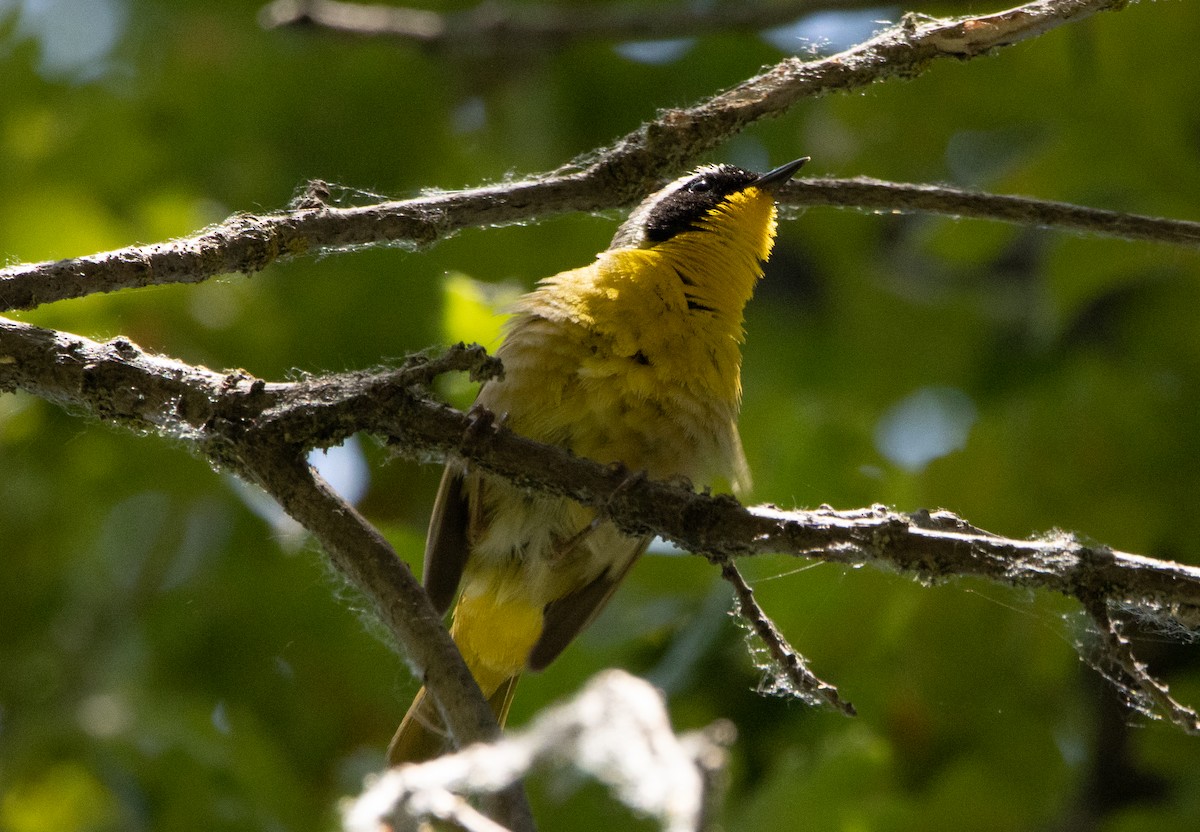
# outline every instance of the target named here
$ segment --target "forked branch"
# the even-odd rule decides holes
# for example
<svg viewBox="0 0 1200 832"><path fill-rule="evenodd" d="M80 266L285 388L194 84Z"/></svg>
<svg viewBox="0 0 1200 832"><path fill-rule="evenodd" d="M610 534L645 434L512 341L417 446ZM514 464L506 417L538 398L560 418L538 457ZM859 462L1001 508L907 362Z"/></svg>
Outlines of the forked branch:
<svg viewBox="0 0 1200 832"><path fill-rule="evenodd" d="M424 247L468 227L511 224L568 212L595 212L629 205L755 121L783 114L798 102L834 92L854 90L891 77L912 77L940 58L969 59L1043 33L1055 27L1124 4L1124 0L1039 0L1000 13L959 19L907 19L837 56L808 61L789 57L763 73L692 107L669 110L608 146L550 173L473 189L351 207L328 205L316 188L289 210L263 215L240 214L188 238L51 262L14 265L0 271L0 311L30 308L55 301L122 289L171 283L196 283L227 272L253 273L282 260L370 244ZM823 186L824 199L854 208L850 193L865 194L845 187L837 197ZM880 191L875 189L866 208L904 210L904 204L880 206ZM786 202L804 191L801 182L781 197ZM1015 220L1011 208L1003 208L1001 219ZM1108 234L1103 222L1090 230ZM1045 214L1032 221L1048 225ZM976 205L977 217L988 210Z"/></svg>
<svg viewBox="0 0 1200 832"><path fill-rule="evenodd" d="M764 553L783 553L845 564L874 564L936 582L969 575L1004 584L1053 591L1079 600L1106 631L1095 611L1113 606L1136 608L1149 618L1190 632L1200 629L1200 569L1086 544L1062 532L1022 541L988 533L947 512L900 513L880 506L847 512L827 508L786 511L770 506L744 507L731 497L700 494L674 484L648 480L524 438L490 421L475 419L428 398L420 388L438 368L464 369L485 377L498 369L478 348L457 347L435 360L421 355L397 370L322 376L295 382L268 383L240 373L223 374L145 353L123 338L107 344L0 319L0 390L23 389L98 418L184 440L211 459L262 484L325 545L338 548L333 561L381 610L418 670L426 675L444 648L413 647L410 614L445 634L411 574L394 575L376 561L394 556L358 516L316 494L313 506L298 503L296 491L320 490L293 469L302 451L335 443L360 430L388 437L397 453L419 460L457 456L525 487L562 494L599 509L625 532L635 536L660 534L685 549L718 561ZM1109 638L1106 653L1156 708L1188 731L1200 732L1192 713L1165 700L1165 688L1130 656L1128 643ZM470 713L462 717L462 737L484 730ZM441 675L448 689L464 667ZM341 545L348 533L357 545Z"/></svg>

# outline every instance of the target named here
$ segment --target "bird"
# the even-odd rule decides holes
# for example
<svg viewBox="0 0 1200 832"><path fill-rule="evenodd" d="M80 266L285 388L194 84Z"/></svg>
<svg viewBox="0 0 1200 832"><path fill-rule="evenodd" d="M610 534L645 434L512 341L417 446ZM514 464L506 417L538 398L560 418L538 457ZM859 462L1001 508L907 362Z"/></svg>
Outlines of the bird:
<svg viewBox="0 0 1200 832"><path fill-rule="evenodd" d="M679 479L743 493L751 480L737 425L741 399L741 345L744 339L744 311L773 247L776 230L776 192L809 160L806 156L760 175L726 163L701 166L645 198L619 227L609 245L591 264L550 276L516 302L496 354L503 366L503 376L483 383L475 402L518 434L657 479ZM444 615L455 603L450 633L500 724L504 724L520 674L544 669L598 614L651 540L626 534L592 510L566 497L531 491L453 458L446 464L434 504L426 542L423 583L436 611ZM421 687L388 748L389 765L423 761L442 754L450 741L436 704Z"/></svg>

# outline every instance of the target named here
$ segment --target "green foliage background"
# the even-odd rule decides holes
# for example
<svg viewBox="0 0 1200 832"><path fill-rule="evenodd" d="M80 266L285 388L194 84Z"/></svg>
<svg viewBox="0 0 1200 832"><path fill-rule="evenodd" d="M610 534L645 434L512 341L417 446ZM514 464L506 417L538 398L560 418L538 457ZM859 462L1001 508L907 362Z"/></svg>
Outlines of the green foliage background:
<svg viewBox="0 0 1200 832"><path fill-rule="evenodd" d="M256 515L230 481L167 440L117 432L24 395L1 396L0 414L0 831L322 829L335 823L335 802L382 762L383 747L415 686L402 662L315 551ZM789 505L948 507L995 531L1019 536L1062 527L1129 551L1200 563L1192 517L1200 487L1200 256L1197 252L984 223L815 209L790 215L747 325L744 434L760 500ZM258 28L255 3L212 0L63 0L43 5L0 0L0 254L8 262L73 256L186 234L235 212L279 209L311 177L394 197L549 169L631 130L662 107L685 105L749 76L784 53L754 32L706 36L659 63L633 61L601 42L541 54L448 56L390 43ZM724 716L737 724L725 825L736 830L1194 830L1200 813L1200 741L1116 709L1113 694L1076 656L1089 637L1078 609L1062 599L965 580L931 588L897 576L768 557L745 565L763 602L790 638L861 711L854 721L754 693L758 678L714 571L694 557L648 557L596 626L548 672L524 681L513 714L516 725L605 666L620 665L664 687L677 725L690 729ZM1139 3L969 63L942 61L918 78L809 102L734 139L713 158L758 168L810 153L809 173L948 183L1152 214L1200 219L1200 75L1195 70L1196 3ZM419 254L385 248L299 260L256 275L58 303L17 317L102 338L125 334L144 347L216 368L241 367L265 377L372 366L416 349L489 331L480 284L528 287L539 277L585 262L608 241L618 216L573 216L519 228L474 230ZM368 439L369 487L360 505L415 565L438 470L391 461ZM551 780L531 786L543 828L599 829L629 820L599 789ZM1146 623L1138 646L1184 702L1200 703L1198 657ZM896 420L944 445L906 468L878 437ZM950 439L931 420L909 419L916 401L949 419ZM902 9L880 7L855 19L896 19Z"/></svg>

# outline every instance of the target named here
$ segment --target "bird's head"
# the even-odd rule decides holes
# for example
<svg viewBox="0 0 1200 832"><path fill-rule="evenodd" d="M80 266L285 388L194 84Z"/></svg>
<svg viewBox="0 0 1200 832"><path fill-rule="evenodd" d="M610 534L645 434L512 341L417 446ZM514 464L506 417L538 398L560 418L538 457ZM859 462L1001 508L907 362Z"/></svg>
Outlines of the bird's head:
<svg viewBox="0 0 1200 832"><path fill-rule="evenodd" d="M610 248L649 248L660 245L689 232L713 232L719 234L745 234L752 237L765 237L768 250L774 227L774 191L792 178L809 158L803 157L761 175L728 164L706 165L674 181L645 199L618 229Z"/></svg>

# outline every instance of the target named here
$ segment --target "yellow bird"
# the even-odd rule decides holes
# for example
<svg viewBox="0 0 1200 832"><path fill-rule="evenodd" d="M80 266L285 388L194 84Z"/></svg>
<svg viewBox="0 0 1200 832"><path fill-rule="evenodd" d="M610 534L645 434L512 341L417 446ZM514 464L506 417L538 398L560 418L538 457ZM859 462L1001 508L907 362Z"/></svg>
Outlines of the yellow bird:
<svg viewBox="0 0 1200 832"><path fill-rule="evenodd" d="M772 249L776 230L775 192L808 160L804 157L760 176L729 165L705 165L643 200L592 264L552 276L518 301L498 352L505 375L482 386L477 401L518 433L603 463L619 462L659 480L685 476L691 482L747 488L749 476L736 422L741 398L740 367L744 309ZM444 613L458 595L450 633L502 725L521 672L545 668L598 613L650 540L626 535L571 499L531 492L454 460L446 466L432 514L425 552L424 584L437 610ZM436 706L421 689L387 750L391 765L428 759L444 751L448 738Z"/></svg>

